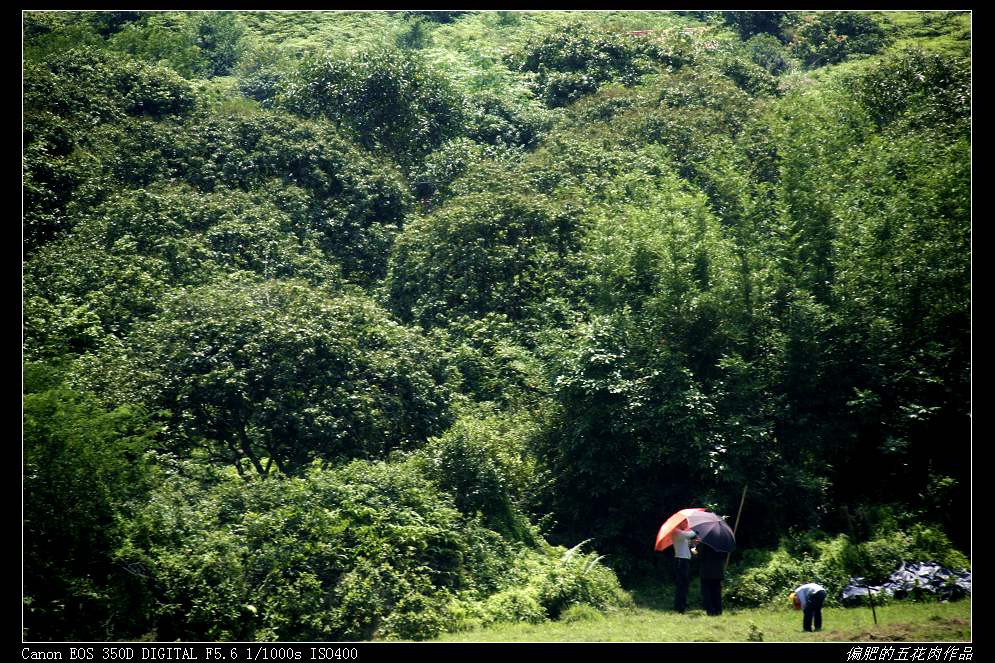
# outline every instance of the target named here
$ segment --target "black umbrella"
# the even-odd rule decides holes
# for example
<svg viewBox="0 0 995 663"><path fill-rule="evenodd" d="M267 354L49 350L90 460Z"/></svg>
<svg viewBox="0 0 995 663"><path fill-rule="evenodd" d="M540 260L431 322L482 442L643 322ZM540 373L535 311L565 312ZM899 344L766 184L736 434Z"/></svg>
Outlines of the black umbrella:
<svg viewBox="0 0 995 663"><path fill-rule="evenodd" d="M690 513L687 518L689 528L694 530L702 542L718 552L731 552L736 548L734 532L721 516L705 511Z"/></svg>

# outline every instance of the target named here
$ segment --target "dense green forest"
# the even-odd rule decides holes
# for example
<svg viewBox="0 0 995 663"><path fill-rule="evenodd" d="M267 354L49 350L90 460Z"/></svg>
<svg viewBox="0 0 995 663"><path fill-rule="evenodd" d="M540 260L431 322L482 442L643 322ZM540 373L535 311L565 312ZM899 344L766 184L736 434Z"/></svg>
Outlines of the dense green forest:
<svg viewBox="0 0 995 663"><path fill-rule="evenodd" d="M573 605L609 611L630 605L633 585L670 582L670 557L652 551L657 527L676 509L699 505L733 517L747 489L725 592L733 606L781 601L793 582L817 579L836 593L851 574L882 578L900 561L929 560L967 568L971 544L971 14L962 12L515 12L501 11L261 12L24 12L23 29L23 636L32 640L266 640L419 639L496 622L554 620Z"/></svg>

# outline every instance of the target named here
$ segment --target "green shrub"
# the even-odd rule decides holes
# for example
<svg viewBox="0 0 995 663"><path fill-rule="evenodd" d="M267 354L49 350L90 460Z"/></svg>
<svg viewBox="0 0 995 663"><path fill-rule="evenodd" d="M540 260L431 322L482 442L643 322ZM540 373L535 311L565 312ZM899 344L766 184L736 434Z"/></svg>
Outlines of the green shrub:
<svg viewBox="0 0 995 663"><path fill-rule="evenodd" d="M411 204L408 187L396 166L354 145L326 121L305 121L283 112L261 111L231 115L200 113L183 124L149 123L117 137L121 149L106 165L117 180L132 187L146 187L160 179L186 182L201 191L224 193L227 189L260 190L260 194L271 198L295 223L286 233L302 239L312 233L324 252L341 264L346 275L363 283L382 276L389 248Z"/></svg>
<svg viewBox="0 0 995 663"><path fill-rule="evenodd" d="M24 244L28 255L50 240L66 235L77 223L79 214L71 204L85 193L98 198L106 193L108 183L100 178L106 164L106 151L114 152L115 146L102 145L101 139L108 127L127 127L129 115L160 119L185 115L195 106L195 97L192 86L167 67L125 60L119 56L88 48L74 48L37 61L26 62L23 75L24 133Z"/></svg>
<svg viewBox="0 0 995 663"><path fill-rule="evenodd" d="M530 74L530 84L538 97L551 107L563 106L595 91L603 84L610 81L631 85L636 84L641 76L656 70L661 65L681 66L683 58L677 50L672 51L643 39L622 34L594 30L581 24L572 24L562 29L531 39L522 50L507 57L506 62L512 69Z"/></svg>
<svg viewBox="0 0 995 663"><path fill-rule="evenodd" d="M782 36L783 25L787 16L787 12L781 11L722 11L721 15L725 23L735 28L743 41L759 35L775 39Z"/></svg>
<svg viewBox="0 0 995 663"><path fill-rule="evenodd" d="M754 606L778 602L786 598L789 592L799 585L813 580L813 560L807 556L800 558L791 554L781 547L771 552L747 551L738 566L746 570L730 579L724 593L731 605Z"/></svg>
<svg viewBox="0 0 995 663"><path fill-rule="evenodd" d="M871 584L881 584L903 563L934 561L953 570L969 568L970 564L966 557L954 548L942 531L924 524L915 524L906 531L886 527L870 540L856 545L845 535L830 537L816 533L802 534L782 539L778 548L771 551L748 550L744 552L728 583L727 596L734 605L754 606L780 603L797 585L814 581L826 586L829 604L835 602L852 577L861 577Z"/></svg>
<svg viewBox="0 0 995 663"><path fill-rule="evenodd" d="M507 414L480 419L472 415L461 418L440 437L432 439L416 453L417 462L425 474L444 491L453 496L456 507L469 518L480 517L483 524L510 540L520 540L535 543L535 535L520 508L529 478L534 469L527 457L520 423L508 420Z"/></svg>
<svg viewBox="0 0 995 663"><path fill-rule="evenodd" d="M460 315L478 319L489 313L503 314L513 321L532 315L532 307L557 291L566 281L563 271L564 258L576 244L578 218L571 205L520 189L516 191L466 194L454 197L437 210L408 224L394 245L388 279L391 307L405 321L415 320L424 326L431 327Z"/></svg>
<svg viewBox="0 0 995 663"><path fill-rule="evenodd" d="M721 65L721 71L735 82L737 86L752 95L762 95L767 96L775 94L778 90L777 79L762 67L739 56L733 56L724 60Z"/></svg>
<svg viewBox="0 0 995 663"><path fill-rule="evenodd" d="M933 561L953 570L970 569L970 563L964 554L954 548L949 539L942 530L936 527L920 523L912 526L906 531L898 530L885 531L860 545L858 561L864 564L860 574L868 577L871 582L883 582L902 563Z"/></svg>
<svg viewBox="0 0 995 663"><path fill-rule="evenodd" d="M132 115L148 115L154 117L184 114L194 108L194 98L190 84L169 68L134 62L129 62L121 67L116 74L114 81L115 89L123 102L125 112Z"/></svg>
<svg viewBox="0 0 995 663"><path fill-rule="evenodd" d="M25 63L24 74L24 106L26 114L43 111L93 124L120 118L123 110L111 63L112 59L107 53L90 48L79 48L51 55L44 59Z"/></svg>
<svg viewBox="0 0 995 663"><path fill-rule="evenodd" d="M142 567L151 591L148 629L154 629L160 639L243 640L317 640L432 637L441 631L451 593L470 587L471 578L483 565L474 557L473 541L487 542L481 530L464 522L445 497L408 465L359 462L331 471L315 465L300 479L273 477L265 481L248 481L215 473L205 486L192 464L163 462L160 486L131 526L129 542L119 553L121 561Z"/></svg>
<svg viewBox="0 0 995 663"><path fill-rule="evenodd" d="M601 558L594 553L580 553L582 543L569 550L559 547L549 547L544 550L527 549L520 552L515 559L506 582L509 586L485 600L482 605L485 623L522 621L536 623L549 619L558 619L565 611L578 606L597 611L631 607L633 603L630 595L622 589L613 571L601 563Z"/></svg>
<svg viewBox="0 0 995 663"><path fill-rule="evenodd" d="M195 14L191 30L194 44L201 50L203 63L200 70L208 76L223 76L229 74L238 63L244 51L244 29L235 13L226 11L209 11Z"/></svg>
<svg viewBox="0 0 995 663"><path fill-rule="evenodd" d="M945 567L954 570L971 569L971 563L967 556L955 548L946 534L942 529L924 524L914 524L909 530L911 537L911 555L919 561L935 561Z"/></svg>
<svg viewBox="0 0 995 663"><path fill-rule="evenodd" d="M162 456L158 486L127 529L127 539L115 557L144 577L143 632L154 632L158 639L255 640L419 639L436 637L443 630L463 630L500 621L537 623L579 604L601 610L632 604L612 572L594 555L554 548L542 551L509 543L455 510L449 497L421 475L416 463L373 463L358 461L333 470L314 464L303 477L245 481L236 476Z"/></svg>
<svg viewBox="0 0 995 663"><path fill-rule="evenodd" d="M143 13L139 11L94 11L89 17L89 22L102 36L107 37L120 31L129 25L143 19Z"/></svg>
<svg viewBox="0 0 995 663"><path fill-rule="evenodd" d="M202 12L146 12L137 20L129 21L108 37L108 46L112 49L151 62L164 62L181 74L188 77L200 76L209 77L226 75L236 66L244 50L244 29L235 13L224 11L206 11Z"/></svg>
<svg viewBox="0 0 995 663"><path fill-rule="evenodd" d="M171 444L175 449L204 449L215 461L265 475L273 465L286 473L297 473L314 459L343 461L355 458L384 458L393 448L412 449L445 430L450 420L448 370L418 334L390 320L382 310L362 294L330 294L298 281L259 281L244 275L177 292L165 299L161 315L132 329L123 352L116 347L79 363L75 379L85 384L99 383L110 399L128 402L137 399L156 404L172 431Z"/></svg>
<svg viewBox="0 0 995 663"><path fill-rule="evenodd" d="M534 410L537 395L547 390L542 364L534 352L523 346L526 342L504 315L490 314L477 321L466 317L454 319L449 327L432 330L432 340L447 352L449 363L459 371L461 379L460 391L478 401L494 403L499 406L522 405Z"/></svg>
<svg viewBox="0 0 995 663"><path fill-rule="evenodd" d="M885 44L887 39L883 28L867 15L851 11L843 12L821 12L802 16L792 31L792 37L789 47L794 55L802 60L806 67L812 68L837 63L852 55L877 53Z"/></svg>
<svg viewBox="0 0 995 663"><path fill-rule="evenodd" d="M488 160L497 163L511 163L520 157L521 152L518 148L508 147L500 143L496 145L483 144L466 137L458 137L446 142L430 154L410 172L413 192L430 209L442 203L453 194L453 183Z"/></svg>
<svg viewBox="0 0 995 663"><path fill-rule="evenodd" d="M33 61L82 46L97 48L101 48L105 45L101 28L95 18L99 16L110 18L114 14L124 14L129 12L74 12L24 11L21 22L24 48L25 61Z"/></svg>
<svg viewBox="0 0 995 663"><path fill-rule="evenodd" d="M746 41L743 48L751 62L761 67L771 75L776 76L790 69L789 55L781 41L772 35L766 34L757 34Z"/></svg>
<svg viewBox="0 0 995 663"><path fill-rule="evenodd" d="M566 623L598 621L605 619L604 613L588 605L582 604L576 604L565 609L561 614L559 620Z"/></svg>
<svg viewBox="0 0 995 663"><path fill-rule="evenodd" d="M520 587L513 587L497 593L487 599L483 604L483 611L485 615L485 623L512 622L539 623L547 619L547 613L536 597L534 592Z"/></svg>
<svg viewBox="0 0 995 663"><path fill-rule="evenodd" d="M370 149L386 150L405 165L412 165L447 140L458 134L463 126L463 100L447 79L435 73L411 51L379 48L348 57L324 56L306 58L286 82L277 100L278 104L295 112L310 117L325 117L337 125L353 131L358 142Z"/></svg>
<svg viewBox="0 0 995 663"><path fill-rule="evenodd" d="M560 549L550 550L550 556L558 555L553 561L547 560L530 581L530 586L535 590L538 600L550 618L556 619L570 606L581 604L603 609L631 606L631 598L622 588L613 572L601 563L601 558L594 553L581 554L579 545L560 554Z"/></svg>
<svg viewBox="0 0 995 663"><path fill-rule="evenodd" d="M462 600L455 597L445 606L444 613L445 621L443 630L446 632L455 633L474 630L483 626L485 622L485 611L481 602L473 600Z"/></svg>
<svg viewBox="0 0 995 663"><path fill-rule="evenodd" d="M924 129L931 132L944 131L954 135L968 135L970 128L971 107L970 64L952 57L910 49L888 57L864 74L849 77L845 83L868 110L877 125L882 128L900 120L911 129Z"/></svg>
<svg viewBox="0 0 995 663"><path fill-rule="evenodd" d="M33 640L86 640L123 638L136 621L130 576L117 566L113 556L123 537L124 523L147 496L151 479L143 453L154 444L156 430L141 407L104 408L92 394L72 390L58 384L54 374L47 379L42 391L24 395L23 450L24 636ZM37 376L38 367L28 372Z"/></svg>
<svg viewBox="0 0 995 663"><path fill-rule="evenodd" d="M735 85L733 80L715 71L707 69L690 69L679 71L661 78L659 86L659 98L661 105L680 114L704 112L706 116L693 124L700 131L720 132L734 135L744 126L751 107L750 100L746 93Z"/></svg>
<svg viewBox="0 0 995 663"><path fill-rule="evenodd" d="M251 271L264 278L299 277L318 287L342 281L339 273L320 248L321 237L308 227L306 220L286 212L261 192L221 191L203 193L184 185L109 192L106 199L80 217L73 235L46 244L25 264L26 350L35 357L96 349L103 334L125 335L138 322L159 311L165 291L180 285L201 285L213 279L220 271Z"/></svg>
<svg viewBox="0 0 995 663"><path fill-rule="evenodd" d="M466 115L467 135L477 141L493 145L514 146L529 149L535 147L552 126L552 115L534 100L512 99L493 93L478 93L468 99L469 106Z"/></svg>

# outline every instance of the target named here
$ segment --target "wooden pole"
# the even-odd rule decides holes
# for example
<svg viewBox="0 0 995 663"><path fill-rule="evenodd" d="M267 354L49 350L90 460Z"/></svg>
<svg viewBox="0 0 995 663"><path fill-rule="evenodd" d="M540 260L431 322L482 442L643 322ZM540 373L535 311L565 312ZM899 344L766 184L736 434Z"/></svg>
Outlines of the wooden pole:
<svg viewBox="0 0 995 663"><path fill-rule="evenodd" d="M735 534L737 530L746 496L748 485L749 484L745 484L741 498L736 520L733 529L733 533ZM727 555L727 557L724 568L727 569L731 558L731 550Z"/></svg>
<svg viewBox="0 0 995 663"><path fill-rule="evenodd" d="M868 598L872 612L872 616L876 626L878 624L873 596L873 591L865 578L864 587L868 592ZM848 507L844 506L843 509L847 519L854 545L860 546L856 541L857 538L853 522ZM866 558L866 550L861 555L861 559L864 567L863 571L866 575L868 564Z"/></svg>

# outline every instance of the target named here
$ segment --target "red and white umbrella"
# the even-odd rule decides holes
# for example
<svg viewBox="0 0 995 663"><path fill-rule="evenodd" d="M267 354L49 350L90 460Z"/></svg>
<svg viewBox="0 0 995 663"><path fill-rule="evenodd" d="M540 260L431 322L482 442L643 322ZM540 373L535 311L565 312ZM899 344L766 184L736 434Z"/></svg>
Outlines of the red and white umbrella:
<svg viewBox="0 0 995 663"><path fill-rule="evenodd" d="M689 508L678 511L665 521L658 532L655 547L656 552L664 550L673 543L672 536L674 531L678 526L695 531L702 542L719 552L730 552L735 549L735 535L723 517L717 515L702 508Z"/></svg>

